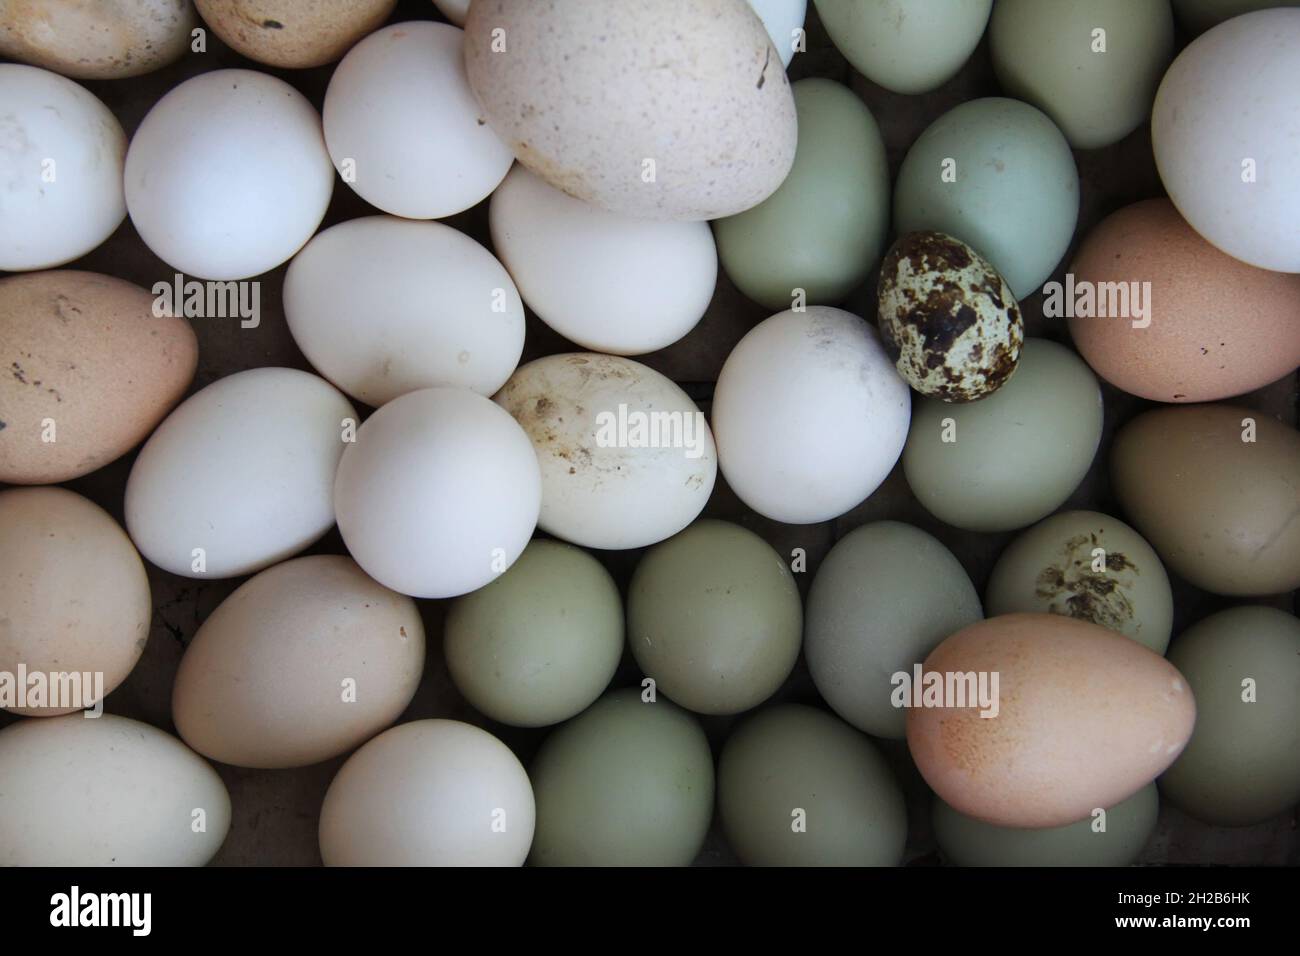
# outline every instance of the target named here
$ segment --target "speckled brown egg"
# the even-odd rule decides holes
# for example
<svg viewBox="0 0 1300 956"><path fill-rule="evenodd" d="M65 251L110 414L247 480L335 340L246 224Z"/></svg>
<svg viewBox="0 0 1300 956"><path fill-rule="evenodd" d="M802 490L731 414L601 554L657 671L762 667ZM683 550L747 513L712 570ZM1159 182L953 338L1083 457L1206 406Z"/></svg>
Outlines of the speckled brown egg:
<svg viewBox="0 0 1300 956"><path fill-rule="evenodd" d="M776 190L793 166L797 130L795 104L782 62L761 21L745 0L491 0L475 0L466 22L466 64L470 83L494 131L510 145L519 160L556 188L599 206L639 218L663 220L701 220L733 215L759 204Z"/></svg>
<svg viewBox="0 0 1300 956"><path fill-rule="evenodd" d="M79 477L110 463L143 440L180 399L194 377L197 361L197 338L185 319L153 316L154 296L124 280L88 272L58 269L0 279L0 481L22 484L56 483Z"/></svg>
<svg viewBox="0 0 1300 956"><path fill-rule="evenodd" d="M1007 382L1017 367L1023 340L1023 321L1015 298L1003 277L968 245L943 233L926 231L906 234L895 243L883 261L879 285L878 318L883 343L901 376L919 393L949 402L971 402L990 395Z"/></svg>
<svg viewBox="0 0 1300 956"><path fill-rule="evenodd" d="M284 68L306 68L319 66L339 60L357 41L384 24L397 0L194 0L199 12L210 28L228 45L241 54L261 63Z"/></svg>
<svg viewBox="0 0 1300 956"><path fill-rule="evenodd" d="M192 29L199 23L190 0L0 0L0 56L35 65L75 79L117 79L146 74L176 61L190 49Z"/></svg>

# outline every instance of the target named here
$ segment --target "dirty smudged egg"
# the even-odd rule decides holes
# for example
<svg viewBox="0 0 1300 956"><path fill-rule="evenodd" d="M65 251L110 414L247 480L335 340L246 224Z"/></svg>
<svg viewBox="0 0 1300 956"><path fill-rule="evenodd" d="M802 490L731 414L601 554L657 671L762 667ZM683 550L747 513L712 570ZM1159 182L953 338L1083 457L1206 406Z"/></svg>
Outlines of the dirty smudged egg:
<svg viewBox="0 0 1300 956"><path fill-rule="evenodd" d="M990 395L1008 381L1018 364L1023 338L1023 321L1014 295L1002 276L970 246L941 232L924 231L903 235L889 251L882 266L878 305L879 327L885 348L902 377L919 393L949 402L971 402Z"/></svg>

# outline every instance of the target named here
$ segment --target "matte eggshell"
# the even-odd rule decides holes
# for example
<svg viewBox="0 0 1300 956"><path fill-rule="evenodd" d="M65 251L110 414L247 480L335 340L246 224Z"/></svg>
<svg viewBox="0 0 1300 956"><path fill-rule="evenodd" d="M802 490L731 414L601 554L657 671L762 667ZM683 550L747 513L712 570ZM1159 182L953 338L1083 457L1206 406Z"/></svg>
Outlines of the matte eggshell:
<svg viewBox="0 0 1300 956"><path fill-rule="evenodd" d="M800 705L785 705L764 709L741 724L727 740L720 756L717 775L719 814L728 842L743 864L754 866L895 866L901 861L907 834L907 816L903 794L885 760L866 737L824 711Z"/></svg>
<svg viewBox="0 0 1300 956"><path fill-rule="evenodd" d="M808 0L747 0L763 22L775 47L780 54L783 65L788 67L795 53L798 40L803 37L803 31L807 10Z"/></svg>
<svg viewBox="0 0 1300 956"><path fill-rule="evenodd" d="M141 442L177 403L192 381L197 363L197 339L186 319L153 315L153 296L135 285L113 277L78 271L53 271L0 279L0 364L12 373L0 377L0 481L27 484L60 482L83 476L113 461Z"/></svg>
<svg viewBox="0 0 1300 956"><path fill-rule="evenodd" d="M60 487L13 489L0 492L0 672L16 682L20 664L29 675L71 672L94 675L80 684L81 701L70 701L71 706L9 707L11 711L29 716L58 715L96 704L95 682L102 679L102 693L109 694L126 678L139 659L148 640L152 610L150 589L144 566L126 534L107 513L87 499Z"/></svg>
<svg viewBox="0 0 1300 956"><path fill-rule="evenodd" d="M1071 337L1081 354L1101 377L1131 394L1162 402L1207 402L1252 391L1285 376L1300 364L1300 276L1266 271L1248 265L1221 252L1194 232L1167 199L1154 199L1122 208L1092 229L1077 252L1070 270L1077 284L1087 282L1097 291L1107 288L1103 283L1120 283L1141 290L1148 316L1131 315L1069 318Z"/></svg>
<svg viewBox="0 0 1300 956"><path fill-rule="evenodd" d="M199 23L190 0L5 0L0 0L0 55L33 64L76 79L119 79L144 74L170 64L190 50L191 30Z"/></svg>
<svg viewBox="0 0 1300 956"><path fill-rule="evenodd" d="M161 867L205 865L218 851L231 825L231 806L228 791L214 769L176 738L145 723L110 714L94 718L73 714L44 720L23 720L0 732L0 866L81 867Z"/></svg>
<svg viewBox="0 0 1300 956"><path fill-rule="evenodd" d="M653 702L643 702L639 689L624 689L607 694L579 716L554 731L544 740L530 769L537 801L537 827L530 863L537 866L688 866L694 861L707 835L714 807L714 765L708 742L696 718L661 697Z"/></svg>
<svg viewBox="0 0 1300 956"><path fill-rule="evenodd" d="M184 651L172 691L172 716L178 732L188 745L209 758L233 766L276 769L309 765L345 753L393 723L410 703L422 675L425 650L424 629L414 601L390 591L366 576L350 557L317 555L292 560L265 570L241 586L209 615Z"/></svg>
<svg viewBox="0 0 1300 956"><path fill-rule="evenodd" d="M463 27L468 14L471 0L433 0L438 9L451 23Z"/></svg>
<svg viewBox="0 0 1300 956"><path fill-rule="evenodd" d="M301 68L320 66L338 60L353 44L384 23L396 4L396 0L194 0L199 12L208 25L227 45L253 60L278 67Z"/></svg>
<svg viewBox="0 0 1300 956"><path fill-rule="evenodd" d="M1232 405L1197 405L1160 408L1137 417L1117 433L1109 456L1114 492L1135 526L1152 544L1169 569L1196 586L1217 594L1244 596L1284 593L1300 587L1300 522L1297 517L1297 491L1300 487L1300 433L1258 412Z"/></svg>
<svg viewBox="0 0 1300 956"><path fill-rule="evenodd" d="M762 703L778 689L795 666L801 643L802 607L795 579L779 554L758 535L734 524L705 519L648 552L640 561L629 585L627 616L628 646L644 674L655 680L662 693L688 709L705 714L736 714Z"/></svg>
<svg viewBox="0 0 1300 956"><path fill-rule="evenodd" d="M923 665L925 673L998 675L996 716L983 717L978 702L962 707L947 699L944 706L909 707L907 714L907 740L918 769L936 793L956 810L987 823L1016 827L1056 827L1087 818L1094 809L1111 807L1133 795L1171 764L1189 740L1196 715L1195 700L1184 678L1172 665L1135 641L1088 622L1045 614L1016 614L987 619L963 629L938 646Z"/></svg>
<svg viewBox="0 0 1300 956"><path fill-rule="evenodd" d="M328 789L321 811L318 839L325 866L521 866L533 840L536 808L528 774L508 747L486 731L456 720L416 720L390 729L362 746L341 768Z"/></svg>
<svg viewBox="0 0 1300 956"><path fill-rule="evenodd" d="M763 24L745 0L652 0L475 0L466 23L466 62L469 80L493 128L510 145L518 159L551 184L576 197L617 212L649 219L700 220L732 215L759 203L778 187L791 168L796 148L796 113L788 79Z"/></svg>

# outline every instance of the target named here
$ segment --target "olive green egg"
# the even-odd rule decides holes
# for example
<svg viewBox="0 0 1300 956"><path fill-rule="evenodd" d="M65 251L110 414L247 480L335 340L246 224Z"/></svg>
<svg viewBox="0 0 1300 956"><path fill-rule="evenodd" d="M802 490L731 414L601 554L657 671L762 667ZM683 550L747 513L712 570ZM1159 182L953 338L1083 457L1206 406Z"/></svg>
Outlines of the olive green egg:
<svg viewBox="0 0 1300 956"><path fill-rule="evenodd" d="M802 606L793 574L775 550L756 534L735 524L704 519L649 550L638 564L628 589L627 636L632 653L645 675L654 680L659 691L686 708L702 714L734 714L758 705L772 695L792 671L801 646Z"/></svg>
<svg viewBox="0 0 1300 956"><path fill-rule="evenodd" d="M907 816L903 794L888 765L867 737L826 712L802 705L783 705L759 711L736 728L723 748L718 767L718 802L720 818L727 840L741 862L753 866L895 866L901 861L907 834Z"/></svg>
<svg viewBox="0 0 1300 956"><path fill-rule="evenodd" d="M889 702L895 686L890 678L899 671L909 673L945 638L983 617L977 593L961 564L942 543L916 527L892 520L860 525L837 542L820 564L810 588L805 616L804 651L811 677L821 695L836 713L854 727L878 737L903 739L906 732L904 711Z"/></svg>
<svg viewBox="0 0 1300 956"><path fill-rule="evenodd" d="M1069 825L1037 829L1012 828L986 823L961 814L936 796L932 808L932 826L936 840L946 860L955 865L967 867L1000 867L1125 866L1131 864L1143 850L1157 824L1159 801L1156 784L1151 783L1114 807Z"/></svg>
<svg viewBox="0 0 1300 956"><path fill-rule="evenodd" d="M511 725L532 727L558 723L584 710L606 689L620 661L624 639L623 604L613 579L598 561L580 548L556 541L534 539L506 572L482 588L455 600L447 612L444 634L444 652L452 680L471 705L492 719Z"/></svg>
<svg viewBox="0 0 1300 956"><path fill-rule="evenodd" d="M915 141L901 165L894 190L894 221L896 232L938 231L967 243L1003 276L1019 301L1038 289L1053 273L1067 251L1074 234L1079 205L1079 178L1068 142L1049 117L1035 107L1015 99L993 97L966 101L939 117Z"/></svg>
<svg viewBox="0 0 1300 956"><path fill-rule="evenodd" d="M952 526L971 531L990 532L1014 530L1036 522L1056 510L1070 497L1088 471L1100 443L1103 419L1102 395L1094 374L1074 351L1046 339L1026 338L1016 373L995 393L975 402L953 405L932 397L916 400L902 460L906 478L917 500L936 517Z"/></svg>
<svg viewBox="0 0 1300 956"><path fill-rule="evenodd" d="M1174 53L1174 21L1168 0L1091 0L1087 4L1068 0L998 0L989 27L991 55L998 78L1006 93L1029 102L1048 113L1075 149L1096 149L1117 142L1148 120L1157 87Z"/></svg>
<svg viewBox="0 0 1300 956"><path fill-rule="evenodd" d="M536 829L529 862L542 866L688 866L695 860L710 827L714 801L714 765L707 740L696 718L661 697L647 703L636 688L610 692L582 714L553 731L543 743L530 770L536 802Z"/></svg>
<svg viewBox="0 0 1300 956"><path fill-rule="evenodd" d="M829 79L811 78L792 84L798 120L798 140L793 169L776 192L756 207L714 223L719 256L727 274L744 295L776 312L790 308L797 288L804 291L807 304L838 304L869 275L882 256L888 223L890 194L887 156L879 129L867 106L849 89Z"/></svg>
<svg viewBox="0 0 1300 956"><path fill-rule="evenodd" d="M1219 826L1251 826L1289 812L1300 803L1300 620L1285 611L1263 606L1241 606L1214 614L1181 633L1170 647L1168 659L1183 673L1196 699L1197 717L1191 740L1177 760L1158 781L1164 798L1202 821Z"/></svg>
<svg viewBox="0 0 1300 956"><path fill-rule="evenodd" d="M1168 576L1152 547L1133 529L1115 517L1091 511L1069 511L1055 514L1022 533L1003 552L991 572L985 600L988 616L1024 612L1053 613L1090 621L1130 637L1162 656L1169 643L1173 619L1173 600Z"/></svg>

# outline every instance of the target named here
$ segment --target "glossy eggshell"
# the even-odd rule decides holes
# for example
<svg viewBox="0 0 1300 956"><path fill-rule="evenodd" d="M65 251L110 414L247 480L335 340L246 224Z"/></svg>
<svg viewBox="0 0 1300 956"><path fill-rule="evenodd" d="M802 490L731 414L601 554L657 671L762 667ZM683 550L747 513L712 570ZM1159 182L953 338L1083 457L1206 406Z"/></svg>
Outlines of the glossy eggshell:
<svg viewBox="0 0 1300 956"><path fill-rule="evenodd" d="M715 779L713 758L703 730L694 716L662 698L646 703L636 688L608 693L580 715L551 733L543 742L530 769L537 801L537 830L529 863L538 866L688 866L696 859L708 831L714 807Z"/></svg>
<svg viewBox="0 0 1300 956"><path fill-rule="evenodd" d="M345 753L393 723L408 706L422 675L425 651L424 630L415 602L374 583L349 557L317 555L292 560L261 572L234 592L206 619L184 651L172 690L172 716L178 732L188 745L208 758L234 766L274 769L305 766Z"/></svg>
<svg viewBox="0 0 1300 956"><path fill-rule="evenodd" d="M0 0L0 55L39 66L75 79L119 79L151 72L177 60L190 50L191 30L199 23L190 0L38 0Z"/></svg>
<svg viewBox="0 0 1300 956"><path fill-rule="evenodd" d="M187 320L152 314L154 296L133 284L108 276L69 270L10 277L0 282L0 360L11 373L0 378L0 481L27 484L62 482L85 475L113 461L143 440L182 397L192 380L197 362L197 339Z"/></svg>
<svg viewBox="0 0 1300 956"><path fill-rule="evenodd" d="M103 694L111 693L128 675L141 656L148 639L152 609L150 589L144 566L125 532L99 506L64 488L53 487L0 490L0 672L16 682L20 664L29 675L58 673L101 674ZM13 712L35 717L59 714L96 703L93 675L88 686L82 678L81 699L67 706L9 707Z"/></svg>
<svg viewBox="0 0 1300 956"><path fill-rule="evenodd" d="M396 4L396 0L194 0L199 12L209 27L228 45L250 59L276 67L301 68L320 66L337 60L357 41L384 23Z"/></svg>
<svg viewBox="0 0 1300 956"><path fill-rule="evenodd" d="M1196 586L1217 594L1244 596L1281 593L1300 587L1300 521L1295 520L1300 482L1300 433L1259 412L1233 405L1200 405L1162 408L1142 414L1119 431L1109 452L1112 484L1122 507L1138 530L1150 541L1169 569Z"/></svg>
<svg viewBox="0 0 1300 956"><path fill-rule="evenodd" d="M907 739L915 764L934 791L957 811L988 823L1017 827L1055 827L1085 819L1094 809L1111 807L1134 794L1172 764L1188 741L1197 714L1194 699L1185 679L1171 664L1131 639L1084 621L1043 614L1013 614L981 621L948 638L925 660L925 673L989 675L998 674L995 716L983 717L979 703L944 700L949 706L913 706L907 710Z"/></svg>

